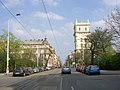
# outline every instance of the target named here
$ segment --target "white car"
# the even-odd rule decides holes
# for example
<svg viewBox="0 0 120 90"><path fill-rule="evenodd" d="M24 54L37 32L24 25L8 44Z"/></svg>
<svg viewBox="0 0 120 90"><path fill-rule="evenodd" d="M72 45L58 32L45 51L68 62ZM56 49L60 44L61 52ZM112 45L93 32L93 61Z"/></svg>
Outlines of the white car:
<svg viewBox="0 0 120 90"><path fill-rule="evenodd" d="M46 70L51 70L51 67L46 67Z"/></svg>
<svg viewBox="0 0 120 90"><path fill-rule="evenodd" d="M64 66L62 69L61 73L63 74L67 74L65 73L70 74L71 74L71 68L67 66Z"/></svg>

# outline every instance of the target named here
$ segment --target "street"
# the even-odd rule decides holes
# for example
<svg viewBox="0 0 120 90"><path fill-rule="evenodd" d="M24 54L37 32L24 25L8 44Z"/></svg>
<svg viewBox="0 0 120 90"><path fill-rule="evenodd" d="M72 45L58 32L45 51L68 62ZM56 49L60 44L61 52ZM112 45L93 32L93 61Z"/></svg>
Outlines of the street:
<svg viewBox="0 0 120 90"><path fill-rule="evenodd" d="M72 73L73 74L61 74L61 69L54 69L56 70L52 70L38 73L28 76L24 77L12 77L12 75L4 76L0 76L0 90L120 90L120 70L119 72L115 71L101 71L101 75L86 75L79 72L76 72L73 68Z"/></svg>

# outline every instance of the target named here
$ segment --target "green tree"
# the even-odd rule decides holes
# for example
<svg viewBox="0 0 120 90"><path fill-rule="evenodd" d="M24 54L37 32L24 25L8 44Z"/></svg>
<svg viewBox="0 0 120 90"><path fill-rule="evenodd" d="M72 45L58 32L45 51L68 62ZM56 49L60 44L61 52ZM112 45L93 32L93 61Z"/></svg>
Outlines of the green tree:
<svg viewBox="0 0 120 90"><path fill-rule="evenodd" d="M14 70L13 69L15 65L15 62L16 58L20 58L18 57L19 53L20 49L21 51L20 43L21 45L21 40L17 39L11 32L10 34L10 65L9 63L10 67L10 70ZM1 52L0 56L1 54L0 58L1 56L0 61L2 64L1 65L1 69L4 69L0 71L5 71L6 65L6 58L7 54L6 56L7 51L6 47L7 49L7 31L3 30L2 29L3 33L3 34L0 35L0 54Z"/></svg>
<svg viewBox="0 0 120 90"><path fill-rule="evenodd" d="M112 33L108 32L108 29L104 29L100 27L98 28L96 28L95 32L92 32L88 37L88 42L92 43L91 44L90 48L91 54L91 64L93 64L95 60L94 61L95 57L96 56L101 56L101 54L108 52L109 52L109 51L112 47L112 42L113 38L112 37Z"/></svg>

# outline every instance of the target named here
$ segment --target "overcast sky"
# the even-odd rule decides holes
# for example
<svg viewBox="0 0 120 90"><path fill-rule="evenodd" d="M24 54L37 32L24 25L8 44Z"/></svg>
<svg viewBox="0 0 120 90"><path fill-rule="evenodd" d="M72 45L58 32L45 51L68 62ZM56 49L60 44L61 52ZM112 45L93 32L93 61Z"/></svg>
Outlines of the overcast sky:
<svg viewBox="0 0 120 90"><path fill-rule="evenodd" d="M10 22L10 32L14 33L15 36L22 40L38 39L42 39L46 37L48 38L48 40L50 43L55 49L58 56L60 56L60 57L63 62L69 53L74 50L74 45L73 28L75 20L78 19L78 21L87 21L87 19L89 19L91 24L91 31L94 31L94 28L97 26L102 26L104 22L103 19L107 17L115 7L120 5L120 0L43 0L47 10L48 14L53 30L54 31L52 31L48 22L47 18L42 2L42 0L1 0L9 9L14 15L17 13L18 13L22 14L18 17L17 17L20 22L25 26L28 32L25 31L21 26L8 12L2 5L0 2L0 34L2 34L2 29L6 29L7 31L7 24L9 18ZM32 34L33 37L32 38L30 34Z"/></svg>

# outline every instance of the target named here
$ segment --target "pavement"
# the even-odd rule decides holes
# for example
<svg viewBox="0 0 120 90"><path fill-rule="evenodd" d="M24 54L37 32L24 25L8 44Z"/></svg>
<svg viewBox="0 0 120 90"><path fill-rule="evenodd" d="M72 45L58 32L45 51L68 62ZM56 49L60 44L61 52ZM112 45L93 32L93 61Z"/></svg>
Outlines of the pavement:
<svg viewBox="0 0 120 90"><path fill-rule="evenodd" d="M4 73L0 73L0 77L8 76L12 76L12 73L14 72L10 72L9 74Z"/></svg>
<svg viewBox="0 0 120 90"><path fill-rule="evenodd" d="M54 69L56 70L52 70L38 73L28 76L24 77L6 77L0 78L0 90L120 90L120 71L115 71L101 70L101 75L89 75L83 74L79 72L76 72L75 69L72 69L72 73L70 74L61 74L61 69Z"/></svg>

